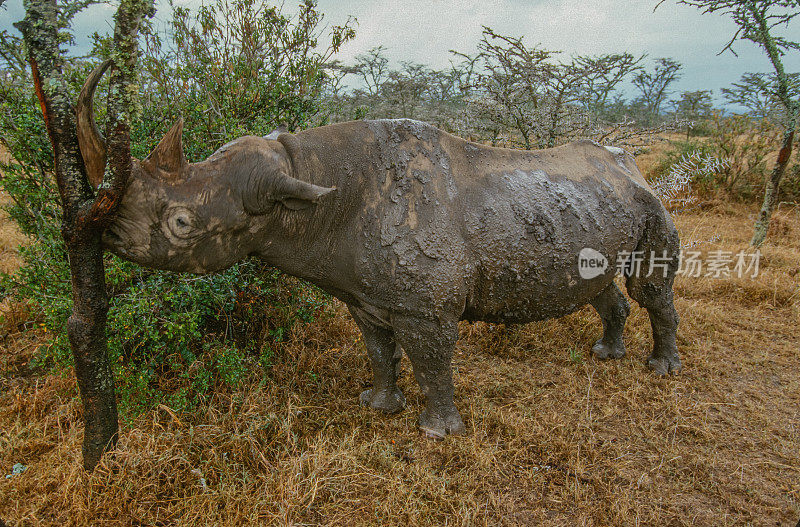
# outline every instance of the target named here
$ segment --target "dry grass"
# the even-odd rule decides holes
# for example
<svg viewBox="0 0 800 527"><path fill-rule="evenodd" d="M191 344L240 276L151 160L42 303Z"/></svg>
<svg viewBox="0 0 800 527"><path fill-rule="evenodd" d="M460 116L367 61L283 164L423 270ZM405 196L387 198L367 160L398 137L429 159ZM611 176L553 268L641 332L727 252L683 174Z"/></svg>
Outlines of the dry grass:
<svg viewBox="0 0 800 527"><path fill-rule="evenodd" d="M26 238L19 230L17 226L8 216L4 208L11 201L8 195L0 191L0 273L10 273L17 269L22 263L18 255L18 248L26 242ZM12 302L5 298L0 300L0 336L5 335L10 331L16 331L22 323L28 319L27 307L18 302ZM0 148L0 162L8 162L11 158L1 145Z"/></svg>
<svg viewBox="0 0 800 527"><path fill-rule="evenodd" d="M800 322L800 209L780 209L776 215L773 236L763 250L762 273L757 279L679 278L676 287L684 373L667 379L654 377L642 365L651 338L646 313L634 305L625 333L629 357L599 364L586 355L600 331L599 319L589 308L562 319L516 327L464 323L455 359L456 395L469 435L432 443L419 436L414 423L423 400L406 364L401 384L410 405L398 416L384 417L357 406L357 396L370 379L364 349L356 328L340 305L316 323L295 330L264 383L256 373L239 391L221 393L198 411L178 415L163 406L122 427L118 449L91 475L80 470L81 417L73 377L30 373L25 364L40 340L32 333L7 336L0 354L0 467L6 475L18 461L30 467L22 475L0 479L0 516L12 526L47 525L685 525L794 525L800 513ZM755 209L716 202L678 220L684 237L707 239L718 233L720 240L702 250L746 248Z"/></svg>
<svg viewBox="0 0 800 527"><path fill-rule="evenodd" d="M7 273L17 268L21 263L17 255L17 248L24 243L25 238L19 231L16 226L8 217L7 213L2 209L11 199L3 193L0 193L0 272ZM0 162L8 162L9 156L1 146L0 149Z"/></svg>

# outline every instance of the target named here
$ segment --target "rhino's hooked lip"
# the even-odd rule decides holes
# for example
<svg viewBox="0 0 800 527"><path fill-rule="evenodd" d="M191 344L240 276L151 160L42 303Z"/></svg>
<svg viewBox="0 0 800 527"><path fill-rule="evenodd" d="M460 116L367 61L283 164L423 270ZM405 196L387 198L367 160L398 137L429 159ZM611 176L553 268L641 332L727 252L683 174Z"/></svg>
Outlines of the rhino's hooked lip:
<svg viewBox="0 0 800 527"><path fill-rule="evenodd" d="M107 228L103 233L101 240L103 246L110 251L126 259L137 261L142 261L146 259L147 249L147 244L143 244L135 243L134 237L130 236L125 230L115 223Z"/></svg>

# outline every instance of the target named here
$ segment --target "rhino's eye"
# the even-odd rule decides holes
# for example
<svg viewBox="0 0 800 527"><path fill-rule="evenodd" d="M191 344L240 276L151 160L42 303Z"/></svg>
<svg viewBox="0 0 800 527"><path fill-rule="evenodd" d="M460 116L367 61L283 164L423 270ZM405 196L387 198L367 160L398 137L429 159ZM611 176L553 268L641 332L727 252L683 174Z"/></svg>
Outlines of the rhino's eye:
<svg viewBox="0 0 800 527"><path fill-rule="evenodd" d="M188 209L181 207L176 207L168 211L166 223L171 234L178 238L185 239L194 237L197 233L198 229L196 223L195 215Z"/></svg>

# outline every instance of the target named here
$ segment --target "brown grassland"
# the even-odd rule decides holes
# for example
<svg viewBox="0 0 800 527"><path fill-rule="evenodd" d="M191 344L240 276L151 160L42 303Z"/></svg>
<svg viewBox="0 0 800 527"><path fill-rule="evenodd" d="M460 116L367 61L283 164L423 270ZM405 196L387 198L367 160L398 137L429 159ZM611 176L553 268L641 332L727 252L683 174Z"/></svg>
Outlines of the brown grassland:
<svg viewBox="0 0 800 527"><path fill-rule="evenodd" d="M677 278L676 302L681 318L678 340L685 370L677 376L657 378L642 364L651 342L647 313L633 303L625 334L628 356L616 362L595 362L587 353L602 329L598 316L588 307L562 319L511 327L481 323L463 324L454 364L457 402L467 423L468 435L434 443L419 436L414 421L423 401L406 361L401 382L409 407L397 416L383 417L358 406L357 397L370 378L362 340L343 306L334 302L315 323L296 326L288 342L278 350L269 377L263 378L258 367L240 389L216 394L210 403L192 412L178 414L163 405L122 427L118 447L91 475L81 470L82 417L73 376L29 371L26 363L47 337L36 330L4 335L0 350L0 515L12 527L43 525L646 525L795 525L800 515L800 207L782 205L775 215L757 278ZM720 240L699 246L702 251L747 249L756 207L711 200L676 218L684 240ZM20 241L4 221L0 226L3 266L13 266L6 249ZM23 474L5 479L16 462L29 465Z"/></svg>

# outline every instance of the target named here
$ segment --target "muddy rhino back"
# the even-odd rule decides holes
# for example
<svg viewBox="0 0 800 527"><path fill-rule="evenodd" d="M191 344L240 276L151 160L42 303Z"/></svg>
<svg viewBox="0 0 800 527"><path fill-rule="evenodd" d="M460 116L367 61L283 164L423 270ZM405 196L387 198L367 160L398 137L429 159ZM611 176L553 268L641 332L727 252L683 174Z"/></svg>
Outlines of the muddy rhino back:
<svg viewBox="0 0 800 527"><path fill-rule="evenodd" d="M465 308L464 319L502 322L524 322L562 316L588 303L613 280L619 257L636 250L649 211L659 211L660 205L642 179L633 161L621 150L604 148L590 142L580 142L553 149L529 152L490 148L457 139L465 153L463 167L454 167L454 172L461 175L459 185L463 192L463 232L468 244L475 271ZM602 260L604 272L581 275L578 259L583 250Z"/></svg>

